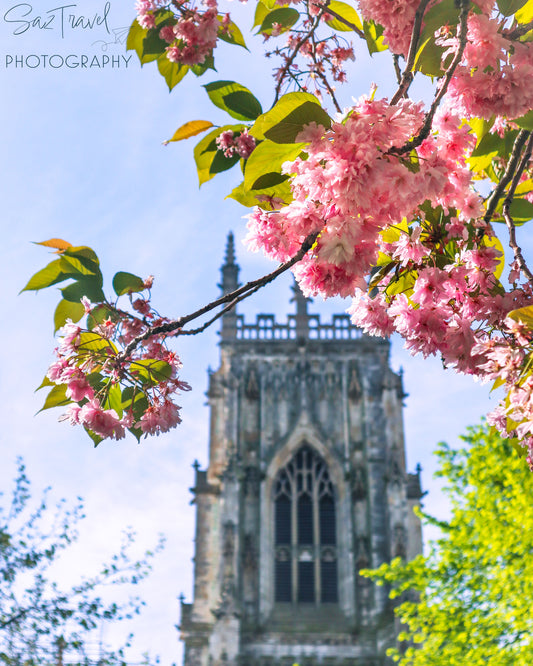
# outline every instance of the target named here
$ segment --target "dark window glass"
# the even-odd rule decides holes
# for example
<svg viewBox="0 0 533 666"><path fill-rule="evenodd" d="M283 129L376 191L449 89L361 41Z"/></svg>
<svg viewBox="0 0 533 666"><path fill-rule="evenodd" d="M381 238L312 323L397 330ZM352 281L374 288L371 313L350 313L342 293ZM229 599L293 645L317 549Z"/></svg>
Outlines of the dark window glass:
<svg viewBox="0 0 533 666"><path fill-rule="evenodd" d="M285 495L283 495L275 501L275 534L276 544L291 544L291 500Z"/></svg>
<svg viewBox="0 0 533 666"><path fill-rule="evenodd" d="M322 597L321 601L324 603L335 603L338 601L337 590L337 561L321 561L321 591Z"/></svg>
<svg viewBox="0 0 533 666"><path fill-rule="evenodd" d="M292 598L292 570L291 566L292 564L290 560L282 561L277 560L275 564L275 602L291 602Z"/></svg>
<svg viewBox="0 0 533 666"><path fill-rule="evenodd" d="M298 562L298 602L303 603L311 603L315 601L315 585L314 562Z"/></svg>
<svg viewBox="0 0 533 666"><path fill-rule="evenodd" d="M275 553L274 572L274 596L277 603L334 603L338 601L335 492L324 461L309 445L304 444L277 475L273 488Z"/></svg>
<svg viewBox="0 0 533 666"><path fill-rule="evenodd" d="M321 545L335 545L336 541L335 512L335 504L333 498L330 496L325 496L320 500L319 507L320 540Z"/></svg>
<svg viewBox="0 0 533 666"><path fill-rule="evenodd" d="M298 545L304 545L313 544L313 507L311 497L305 493L298 500L298 509L297 513L298 519Z"/></svg>

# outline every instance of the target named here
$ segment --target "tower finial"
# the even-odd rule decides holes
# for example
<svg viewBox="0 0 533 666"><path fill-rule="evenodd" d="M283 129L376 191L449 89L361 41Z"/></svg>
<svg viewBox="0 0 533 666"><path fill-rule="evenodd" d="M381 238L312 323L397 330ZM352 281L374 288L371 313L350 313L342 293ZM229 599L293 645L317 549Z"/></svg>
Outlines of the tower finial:
<svg viewBox="0 0 533 666"><path fill-rule="evenodd" d="M307 338L309 333L309 323L308 304L312 299L305 296L304 295L298 283L295 278L292 288L294 295L291 299L291 302L296 302L296 313L295 317L296 327L296 335L298 339L303 338Z"/></svg>
<svg viewBox="0 0 533 666"><path fill-rule="evenodd" d="M235 253L234 236L232 231L229 231L227 238L225 258L225 262L224 266L232 266L236 265L235 258Z"/></svg>
<svg viewBox="0 0 533 666"><path fill-rule="evenodd" d="M221 283L218 285L221 289L223 295L233 292L240 286L238 278L240 268L236 262L235 253L234 234L230 231L227 238L224 263L221 267ZM237 334L237 316L235 307L229 312L222 316L222 325L221 334L223 340L228 340L235 339Z"/></svg>

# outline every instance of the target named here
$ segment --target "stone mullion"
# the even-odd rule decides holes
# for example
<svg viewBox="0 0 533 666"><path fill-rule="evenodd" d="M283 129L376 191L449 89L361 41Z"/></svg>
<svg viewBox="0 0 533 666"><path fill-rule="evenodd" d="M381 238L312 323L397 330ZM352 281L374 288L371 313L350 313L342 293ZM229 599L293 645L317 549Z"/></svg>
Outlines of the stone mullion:
<svg viewBox="0 0 533 666"><path fill-rule="evenodd" d="M298 534L297 513L298 497L296 477L296 474L289 477L291 482L291 556L292 578L291 582L292 586L292 603L296 605L298 598L298 563L299 559L298 544Z"/></svg>
<svg viewBox="0 0 533 666"><path fill-rule="evenodd" d="M316 476L316 461L312 470L312 506L313 528L313 548L315 579L315 605L319 606L321 599L321 575L320 566L321 560L320 545L321 541L320 537L319 520L318 484Z"/></svg>

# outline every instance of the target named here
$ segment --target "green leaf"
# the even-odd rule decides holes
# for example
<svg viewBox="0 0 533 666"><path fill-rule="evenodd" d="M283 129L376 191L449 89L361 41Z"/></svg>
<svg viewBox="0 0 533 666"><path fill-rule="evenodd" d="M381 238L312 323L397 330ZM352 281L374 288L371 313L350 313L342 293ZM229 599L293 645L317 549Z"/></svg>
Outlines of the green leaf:
<svg viewBox="0 0 533 666"><path fill-rule="evenodd" d="M60 259L56 259L48 264L47 266L36 273L32 276L26 285L21 291L35 290L36 291L48 287L71 277L72 276L64 271L64 263Z"/></svg>
<svg viewBox="0 0 533 666"><path fill-rule="evenodd" d="M328 10L330 9L360 30L363 31L363 24L359 16L353 7L347 3L336 0L331 0L326 9L326 15L328 14ZM327 25L335 30L345 32L353 31L352 29L333 15L329 15L332 18L326 19Z"/></svg>
<svg viewBox="0 0 533 666"><path fill-rule="evenodd" d="M444 52L444 48L435 44L435 41L433 37L428 37L421 45L417 51L414 62L414 69L428 76L435 77L441 76L443 72L442 59Z"/></svg>
<svg viewBox="0 0 533 666"><path fill-rule="evenodd" d="M84 429L93 442L96 448L104 439L102 436L98 435L86 427L84 425Z"/></svg>
<svg viewBox="0 0 533 666"><path fill-rule="evenodd" d="M497 4L500 11L504 16L510 16L523 7L527 2L527 0L497 0Z"/></svg>
<svg viewBox="0 0 533 666"><path fill-rule="evenodd" d="M203 75L208 69L216 71L214 64L214 58L212 54L210 54L205 57L204 63L195 64L190 66L190 70L198 77Z"/></svg>
<svg viewBox="0 0 533 666"><path fill-rule="evenodd" d="M274 24L278 24L281 28L280 32L284 32L290 29L300 18L300 13L295 9L287 7L281 7L268 12L266 16L265 16L259 29L260 33L268 35L272 33Z"/></svg>
<svg viewBox="0 0 533 666"><path fill-rule="evenodd" d="M142 383L153 385L169 379L172 374L172 368L167 362L154 359L139 359L131 362L130 367L131 374L139 378Z"/></svg>
<svg viewBox="0 0 533 666"><path fill-rule="evenodd" d="M244 182L234 189L227 197L235 200L245 207L249 207L258 206L265 210L272 210L273 206L269 203L269 199L275 199L277 204L279 199L287 206L292 200L292 193L288 179L275 185L257 190L251 190L244 187ZM280 174L272 174L278 176Z"/></svg>
<svg viewBox="0 0 533 666"><path fill-rule="evenodd" d="M159 37L159 28L155 28L147 31L147 33L143 41L143 56L151 56L155 55L157 59L161 54L166 53L166 49L168 46L167 42Z"/></svg>
<svg viewBox="0 0 533 666"><path fill-rule="evenodd" d="M55 383L53 382L45 375L42 382L41 383L35 390L35 392L42 389L42 388L55 386Z"/></svg>
<svg viewBox="0 0 533 666"><path fill-rule="evenodd" d="M79 321L83 317L85 310L84 306L79 302L73 302L63 299L59 301L54 313L54 333L58 331L66 322L68 318L74 323Z"/></svg>
<svg viewBox="0 0 533 666"><path fill-rule="evenodd" d="M102 290L100 280L95 276L92 276L84 278L78 278L74 283L69 285L61 290L64 300L79 304L82 297L85 296L93 303L97 303L105 300L105 295Z"/></svg>
<svg viewBox="0 0 533 666"><path fill-rule="evenodd" d="M371 21L365 21L363 23L363 30L369 53L371 55L377 52L380 52L388 49L388 46L384 43L383 32L383 28L382 26Z"/></svg>
<svg viewBox="0 0 533 666"><path fill-rule="evenodd" d="M203 86L214 105L222 109L235 118L239 120L255 120L262 112L261 104L248 88L234 81L216 81Z"/></svg>
<svg viewBox="0 0 533 666"><path fill-rule="evenodd" d="M533 203L525 199L521 198L514 198L512 204L511 202L510 211L511 217L516 221L529 221L533 219Z"/></svg>
<svg viewBox="0 0 533 666"><path fill-rule="evenodd" d="M140 62L143 63L143 42L148 30L141 27L136 18L131 25L128 34L126 44L126 50L135 50Z"/></svg>
<svg viewBox="0 0 533 666"><path fill-rule="evenodd" d="M117 355L117 349L113 342L92 331L85 331L80 333L80 343L78 347L79 351L84 351L99 352L104 351L110 355Z"/></svg>
<svg viewBox="0 0 533 666"><path fill-rule="evenodd" d="M158 70L165 80L170 92L185 76L190 68L186 65L179 63L171 62L164 54L157 59Z"/></svg>
<svg viewBox="0 0 533 666"><path fill-rule="evenodd" d="M117 311L105 303L101 303L92 308L90 313L87 317L87 328L91 330L101 323L106 319L117 320Z"/></svg>
<svg viewBox="0 0 533 666"><path fill-rule="evenodd" d="M251 134L258 139L268 139L277 143L294 143L297 136L305 126L313 121L327 128L331 127L331 119L321 106L317 98L308 93L296 92L283 95L272 109L258 117L251 130Z"/></svg>
<svg viewBox="0 0 533 666"><path fill-rule="evenodd" d="M214 155L209 168L209 173L213 175L223 172L231 168L240 161L240 156L236 153L230 157L226 157L222 151L217 151Z"/></svg>
<svg viewBox="0 0 533 666"><path fill-rule="evenodd" d="M459 18L459 9L454 0L442 0L428 10L424 15L424 24L419 39L417 53L415 59L415 69L429 76L440 76L442 73L442 57L444 53L444 48L435 44L435 32L439 30L443 25L452 28L458 24Z"/></svg>
<svg viewBox="0 0 533 666"><path fill-rule="evenodd" d="M72 400L66 397L67 384L60 384L58 385L54 385L48 394L43 405L38 413L51 408L59 406L64 406L72 403Z"/></svg>
<svg viewBox="0 0 533 666"><path fill-rule="evenodd" d="M499 251L500 253L498 264L495 269L494 272L495 277L499 280L503 272L505 265L505 252L501 241L494 234L492 237L483 236L483 245L489 247L493 248Z"/></svg>
<svg viewBox="0 0 533 666"><path fill-rule="evenodd" d="M527 130L532 131L533 129L533 110L522 116L512 121L518 125L518 126Z"/></svg>
<svg viewBox="0 0 533 666"><path fill-rule="evenodd" d="M218 36L221 40L233 45L239 45L246 49L247 48L241 31L237 25L231 20L227 26L223 27L222 24L224 17L223 15L218 15L218 19L221 25L218 29Z"/></svg>
<svg viewBox="0 0 533 666"><path fill-rule="evenodd" d="M113 409L116 411L119 418L122 418L123 413L122 402L122 392L119 384L110 384L107 390L107 395L106 399L103 404L103 409Z"/></svg>
<svg viewBox="0 0 533 666"><path fill-rule="evenodd" d="M137 387L129 386L122 389L121 408L123 412L127 412L131 410L135 419L139 419L148 408L149 404L145 394Z"/></svg>
<svg viewBox="0 0 533 666"><path fill-rule="evenodd" d="M259 26L263 23L264 18L266 17L270 10L274 8L275 4L269 7L262 1L258 1L257 4L255 13L254 18L254 22L252 28Z"/></svg>
<svg viewBox="0 0 533 666"><path fill-rule="evenodd" d="M276 172L268 172L259 177L252 185L251 190L255 191L270 188L282 183L287 180L288 180L289 176Z"/></svg>
<svg viewBox="0 0 533 666"><path fill-rule="evenodd" d="M281 168L282 164L288 161L293 161L301 152L305 144L301 143L295 144L280 144L265 140L258 144L248 159L246 164L244 176L244 185L245 189L261 189L278 184L287 178L285 177L277 182L271 182L265 185L262 182L258 183L265 175L274 172L281 177Z"/></svg>
<svg viewBox="0 0 533 666"><path fill-rule="evenodd" d="M223 99L230 115L236 119L249 120L255 120L262 112L262 108L260 103L255 96L248 91L239 90L225 95Z"/></svg>
<svg viewBox="0 0 533 666"><path fill-rule="evenodd" d="M144 282L141 278L128 272L117 272L113 278L113 287L117 296L119 296L130 293L141 292L145 289Z"/></svg>

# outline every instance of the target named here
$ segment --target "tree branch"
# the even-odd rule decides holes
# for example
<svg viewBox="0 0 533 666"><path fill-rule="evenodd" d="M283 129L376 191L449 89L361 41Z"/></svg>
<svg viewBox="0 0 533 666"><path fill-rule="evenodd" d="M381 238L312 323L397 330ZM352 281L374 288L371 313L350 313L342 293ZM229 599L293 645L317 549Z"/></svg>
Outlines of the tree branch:
<svg viewBox="0 0 533 666"><path fill-rule="evenodd" d="M221 305L230 303L209 322L200 328L198 332L206 328L226 312L230 310L235 304L254 293L259 289L273 281L280 275L285 272L304 257L314 244L320 232L315 232L306 238L297 254L290 260L282 264L272 272L220 297L193 313L161 325L152 327L132 340L113 360L115 366L119 367L135 349L140 344L152 336L172 333L176 335L187 334L193 334L193 331L180 331L186 324L206 314Z"/></svg>
<svg viewBox="0 0 533 666"><path fill-rule="evenodd" d="M533 149L533 135L529 134L529 139L521 160L512 180L509 190L503 203L502 212L505 222L509 232L509 245L521 270L527 277L530 283L533 284L533 275L526 263L522 254L522 251L516 240L516 230L515 225L510 213L510 209L516 189L520 181L522 175L531 157Z"/></svg>
<svg viewBox="0 0 533 666"><path fill-rule="evenodd" d="M459 22L459 46L457 51L441 82L439 89L427 114L423 124L417 135L403 146L399 148L392 148L388 153L401 155L409 152L414 148L418 147L428 136L432 126L433 119L439 105L447 90L454 73L462 58L467 41L467 21L470 4L470 0L462 0Z"/></svg>
<svg viewBox="0 0 533 666"><path fill-rule="evenodd" d="M408 54L405 68L402 76L399 82L399 86L397 91L391 100L391 105L395 105L400 99L405 97L408 90L414 78L413 69L415 59L422 27L423 16L430 0L421 0L421 1L416 11ZM397 66L397 59L394 64Z"/></svg>
<svg viewBox="0 0 533 666"><path fill-rule="evenodd" d="M495 210L507 186L512 180L519 162L523 147L531 134L528 130L521 129L515 140L507 167L504 174L500 180L497 186L487 200L487 209L483 220L487 223L490 223Z"/></svg>

